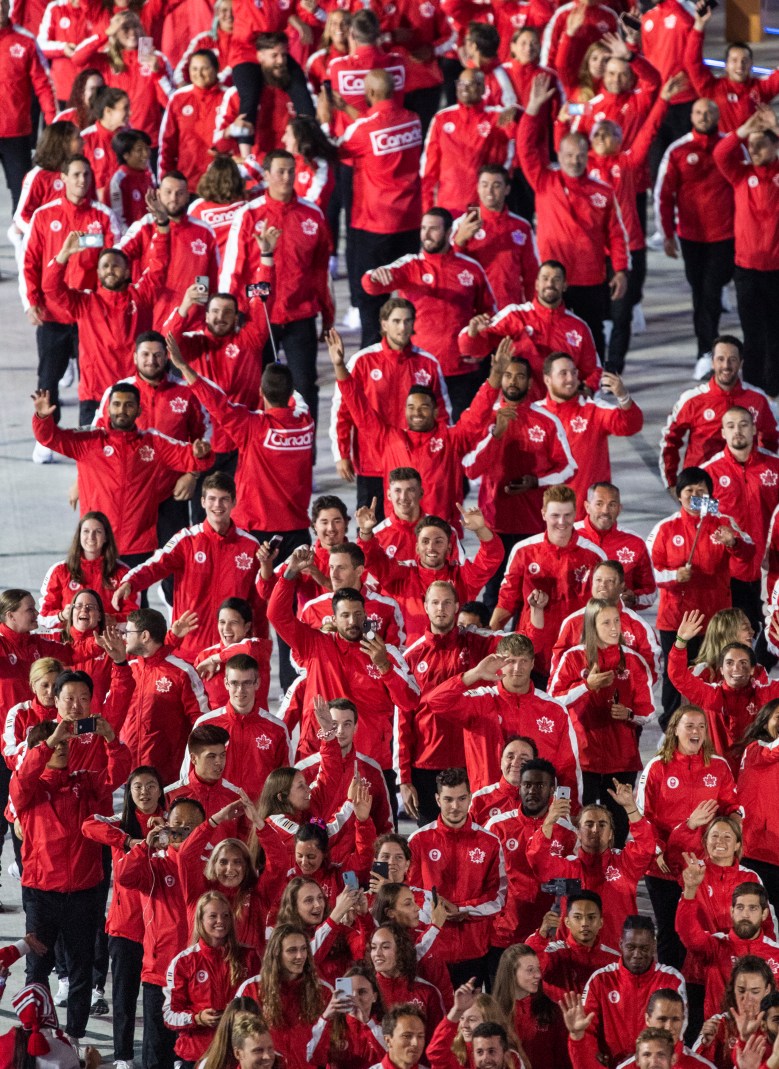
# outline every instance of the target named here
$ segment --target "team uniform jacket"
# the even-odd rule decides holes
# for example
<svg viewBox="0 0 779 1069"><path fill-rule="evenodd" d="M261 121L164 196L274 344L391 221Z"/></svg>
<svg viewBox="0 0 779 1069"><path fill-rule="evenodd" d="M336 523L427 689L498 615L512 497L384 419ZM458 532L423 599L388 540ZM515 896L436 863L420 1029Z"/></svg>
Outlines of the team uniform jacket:
<svg viewBox="0 0 779 1069"><path fill-rule="evenodd" d="M657 176L655 188L655 218L659 221L658 228L666 239L677 233L681 239L707 243L733 239L733 189L714 162L713 149L725 135L716 130L706 134L692 131L672 143L665 152Z"/></svg>
<svg viewBox="0 0 779 1069"><path fill-rule="evenodd" d="M387 266L393 275L389 290L380 283L371 281L369 271L362 276L361 283L366 293L374 296L397 289L399 295L411 301L416 308L415 339L421 349L436 353L446 376L471 372L480 361L463 357L458 350L457 335L475 314L492 313L496 312L494 297L485 273L478 262L450 248L441 253L421 253L400 258Z"/></svg>
<svg viewBox="0 0 779 1069"><path fill-rule="evenodd" d="M22 886L49 892L67 894L95 887L102 881L103 871L100 846L82 837L80 830L83 821L105 801L105 794L126 781L132 767L129 750L116 739L110 743L103 741L107 757L106 767L100 772L45 768L53 752L45 741L28 751L12 778L9 796L24 831L22 850L23 871Z"/></svg>
<svg viewBox="0 0 779 1069"><path fill-rule="evenodd" d="M214 233L208 225L193 217L187 216L177 221L172 221L170 227L170 254L166 284L158 289L153 318L154 329L161 330L171 313L178 307L185 292L193 283L196 276L209 276L209 293L217 292L219 253ZM148 213L129 228L119 245L133 263L135 273L139 275L149 261L149 249L155 230L152 216Z"/></svg>
<svg viewBox="0 0 779 1069"><path fill-rule="evenodd" d="M49 306L59 306L67 312L67 318L79 326L79 400L100 400L110 386L119 381L127 381L136 374L132 356L136 336L151 328L156 294L167 271L169 255L169 237L159 232L152 242L147 269L138 282L114 292L99 285L96 291L74 288L66 283L68 267L52 260L43 272L43 290ZM165 434L167 429L152 421L151 426Z"/></svg>
<svg viewBox="0 0 779 1069"><path fill-rule="evenodd" d="M201 221L211 227L215 235L220 256L220 261L224 259L225 251L230 227L236 214L246 203L245 199L236 200L230 204L223 204L201 198L197 198L189 204L189 215Z"/></svg>
<svg viewBox="0 0 779 1069"><path fill-rule="evenodd" d="M730 517L707 515L701 519L681 510L657 523L646 540L660 593L657 622L658 630L676 630L684 612L696 609L705 614L704 625L718 610L731 606L729 558L735 557L741 561L749 561L755 553L754 545L748 535L741 531ZM678 583L676 571L688 563L699 523L704 524L692 558L692 577L685 583ZM729 526L736 535L736 543L731 549L713 541L711 537L719 526Z"/></svg>
<svg viewBox="0 0 779 1069"><path fill-rule="evenodd" d="M484 270L494 294L498 307L502 309L506 306L521 300L532 302L534 294L534 286L539 264L538 251L532 227L528 221L504 208L500 213L479 204L479 213L481 220L480 229L461 247L465 253L480 263ZM465 220L463 216L454 223L454 237L459 225Z"/></svg>
<svg viewBox="0 0 779 1069"><path fill-rule="evenodd" d="M97 510L105 513L111 524L120 552L131 554L153 551L156 547L156 525L158 504L169 494L165 478L170 470L184 472L208 470L214 460L209 454L201 459L194 458L191 445L173 440L155 430L121 431L101 428L77 430L63 429L56 425L52 417L42 419L33 415L33 432L38 442L77 461L81 512Z"/></svg>
<svg viewBox="0 0 779 1069"><path fill-rule="evenodd" d="M388 51L381 47L368 44L359 44L346 55L333 55L327 67L325 77L331 81L333 90L341 95L345 101L364 115L369 110L364 93L365 76L373 69L384 69L391 76L395 91L393 100L398 106L402 105L405 94L410 91L407 83L409 63L403 54L397 51ZM336 137L342 136L350 121L345 112L335 111L331 121L331 134Z"/></svg>
<svg viewBox="0 0 779 1069"><path fill-rule="evenodd" d="M164 177L170 170L178 169L185 175L191 192L195 192L199 180L207 168L216 122L217 112L228 90L218 83L213 86L205 88L188 85L176 90L168 100L159 131L159 150L158 179Z"/></svg>
<svg viewBox="0 0 779 1069"><path fill-rule="evenodd" d="M306 1023L301 1014L301 980L280 980L280 1002L282 1009L282 1022L278 1025L270 1026L269 1030L274 1044L275 1051L279 1053L287 1069L311 1069L306 1053L317 1023ZM238 988L237 996L248 996L257 1002L262 1013L263 998L259 974L247 980ZM319 980L320 1003L323 1010L333 996L333 990L326 982Z"/></svg>
<svg viewBox="0 0 779 1069"><path fill-rule="evenodd" d="M351 1015L345 1015L346 1034L338 1042L338 1063L348 1069L362 1069L362 1067L378 1065L381 1061L384 1053L384 1047L375 1032L379 1027L372 1021L365 1025L357 1018ZM332 1020L325 1020L321 1015L313 1028L311 1038L306 1049L307 1064L314 1065L326 1064L330 1056L331 1043L336 1041L332 1035ZM390 1061L387 1069L393 1069Z"/></svg>
<svg viewBox="0 0 779 1069"><path fill-rule="evenodd" d="M50 64L50 76L53 83L57 99L65 101L69 98L74 78L77 73L65 51L66 44L77 45L93 31L88 9L80 6L76 7L68 0L55 0L48 4L42 18L37 36L37 43L41 53Z"/></svg>
<svg viewBox="0 0 779 1069"><path fill-rule="evenodd" d="M693 1052L680 1041L675 1045L673 1063L674 1069L715 1069L714 1064L706 1058ZM635 1069L636 1065L635 1057L631 1057L619 1065L618 1069ZM589 1066L585 1065L575 1059L576 1050L571 1050L572 1063L573 1069L589 1069ZM730 1062L725 1068L730 1069ZM569 1049L575 1045L569 1044ZM762 1063L760 1069L765 1069Z"/></svg>
<svg viewBox="0 0 779 1069"><path fill-rule="evenodd" d="M258 544L255 539L232 522L225 534L219 534L207 520L178 532L147 561L131 570L125 579L136 594L169 575L175 576L173 618L177 619L185 610L194 610L198 616L198 626L182 638L176 652L189 661L203 646L219 640L216 622L219 607L226 596L235 596L257 603L255 581L259 566L255 556Z"/></svg>
<svg viewBox="0 0 779 1069"><path fill-rule="evenodd" d="M46 123L52 123L57 110L47 62L42 55L33 35L20 26L10 23L0 30L0 78L4 87L2 115L0 115L0 138L8 138L26 136L32 132L31 107L34 94L40 104Z"/></svg>
<svg viewBox="0 0 779 1069"><path fill-rule="evenodd" d="M452 45L454 36L451 23L439 5L430 6L409 0L400 0L378 12L382 31L389 34L393 41L393 49L403 55L407 62L407 79L406 92L440 85L443 81L439 60ZM421 60L414 57L409 61L409 48L420 49L428 45L433 54L429 58ZM398 30L402 32L412 30L413 36L405 47L393 40Z"/></svg>
<svg viewBox="0 0 779 1069"><path fill-rule="evenodd" d="M32 726L55 716L55 710L53 706L43 706L35 696L31 699L12 705L6 715L2 739L2 753L8 767L13 771L18 765L26 752L25 738Z"/></svg>
<svg viewBox="0 0 779 1069"><path fill-rule="evenodd" d="M374 233L387 234L416 229L421 219L421 186L419 178L419 167L422 143L422 129L418 116L389 99L376 102L366 114L347 127L338 145L339 158L354 168L354 197L351 226Z"/></svg>
<svg viewBox="0 0 779 1069"><path fill-rule="evenodd" d="M165 787L165 804L168 809L175 800L182 797L195 799L203 806L207 820L226 805L240 801L240 792L238 787L222 777L215 781L206 781L196 774L193 768L189 773ZM219 826L225 838L236 837L246 840L250 827L243 817L222 822Z"/></svg>
<svg viewBox="0 0 779 1069"><path fill-rule="evenodd" d="M421 161L422 191L422 204L425 211L435 204L444 205L455 215L463 213L469 204L476 201L477 174L480 167L487 164L498 164L510 170L515 150L510 135L510 129L499 125L502 114L502 107L488 107L483 104L465 105L458 103L436 112L428 129Z"/></svg>
<svg viewBox="0 0 779 1069"><path fill-rule="evenodd" d="M494 922L491 940L493 946L506 947L518 942L525 942L542 921L545 914L554 904L554 897L541 891L539 882L528 861L527 844L544 822L547 813L534 817L526 815L517 801L514 809L498 813L486 821L485 828L500 839L503 850L508 886L506 905ZM557 856L563 856L575 847L576 835L572 826L558 822L554 829L551 848Z"/></svg>
<svg viewBox="0 0 779 1069"><path fill-rule="evenodd" d="M734 190L735 216L734 230L736 235L735 262L738 267L761 271L779 271L779 221L777 187L779 180L779 161L775 160L767 166L756 167L744 158L745 141L739 138L736 133L731 133L716 146L713 153L714 161ZM772 95L779 93L779 71L770 76L777 83Z"/></svg>
<svg viewBox="0 0 779 1069"><path fill-rule="evenodd" d="M50 172L36 165L25 175L19 200L13 219L15 226L23 236L28 232L33 213L37 208L61 195L64 189L64 183L58 170Z"/></svg>
<svg viewBox="0 0 779 1069"><path fill-rule="evenodd" d="M577 803L582 791L578 767L578 749L572 725L564 708L549 695L530 684L527 694L510 694L501 683L463 690L462 673L439 685L425 697L432 712L464 728L467 769L472 790L477 790L494 782L500 774L500 755L507 736L517 734L533 738L540 756L555 765L559 783L571 787L573 805Z"/></svg>
<svg viewBox="0 0 779 1069"><path fill-rule="evenodd" d="M259 277L260 253L254 234L262 230L264 223L282 229L275 251L276 262L284 264L284 270L279 272L272 312L272 323L283 324L313 317L321 313L326 327L333 323L334 313L333 301L329 289L328 263L330 252L330 235L321 210L295 196L287 203L262 195L241 208L234 216L228 237L219 282L220 291L234 293L242 309L246 307L245 286Z"/></svg>
<svg viewBox="0 0 779 1069"><path fill-rule="evenodd" d="M617 32L618 26L617 17L613 8L600 4L589 6L585 9L584 22L572 39L565 34L567 19L575 4L569 3L559 7L547 24L542 38L541 63L559 71L561 65L558 59L558 51L564 42L568 45L571 51L570 63L578 70L589 46L609 32Z"/></svg>
<svg viewBox="0 0 779 1069"><path fill-rule="evenodd" d="M660 677L660 646L653 628L635 612L620 604L620 616L623 644L641 656L650 669L653 684ZM560 631L552 652L551 673L555 674L562 656L569 649L582 643L584 609L582 608L569 615L560 626Z"/></svg>
<svg viewBox="0 0 779 1069"><path fill-rule="evenodd" d="M735 405L747 408L752 413L757 431L757 441L762 448L775 453L779 447L779 430L776 413L768 396L760 389L739 380L732 390L724 391L712 377L709 381L682 393L669 416L662 435L660 470L665 487L673 487L682 466L700 466L719 452L722 448L721 421L728 409ZM686 437L687 445L683 463L680 454Z"/></svg>
<svg viewBox="0 0 779 1069"><path fill-rule="evenodd" d="M106 602L110 602L113 592L123 581L129 569L123 562L118 561L113 575L107 583L103 577L103 558L99 557L94 560L88 560L82 555L79 563L84 580L83 584L72 578L64 560L56 562L46 573L41 586L41 598L39 610L39 625L48 628L60 626L59 613L71 603L79 592L87 588L96 590ZM129 611L138 607L137 599L131 597L118 617L123 620Z"/></svg>
<svg viewBox="0 0 779 1069"><path fill-rule="evenodd" d="M389 558L373 537L366 542L358 538L358 543L366 555L366 570L376 578L382 591L397 600L403 614L409 644L424 633L429 622L424 606L424 597L430 582L443 580L454 584L460 605L474 598L497 569L503 558L503 545L495 536L488 541L481 541L474 560L461 562L450 560L437 570L422 566L416 558L404 561Z"/></svg>
<svg viewBox="0 0 779 1069"><path fill-rule="evenodd" d="M330 820L347 799L347 792L354 777L358 775L369 783L372 797L371 813L370 818L375 827L376 834L380 836L392 830L391 809L387 785L380 765L372 758L352 748L346 756L333 754L330 759L332 774L328 773L330 785L330 812L325 815ZM321 767L321 755L316 753L297 762L295 766L301 771L310 786L318 780ZM340 758L340 777L338 776L339 760ZM272 767L280 767L278 763Z"/></svg>
<svg viewBox="0 0 779 1069"><path fill-rule="evenodd" d="M547 840L540 828L533 836L528 845L528 859L539 882L556 878L572 878L581 880L583 889L595 891L602 897L604 924L601 934L607 945L618 945L624 916L637 914L636 890L638 882L645 874L655 853L655 833L650 823L644 818L630 824L631 841L621 850L608 849L600 854L588 854L580 848L570 855L560 856L553 851L552 840ZM646 1003L642 1003L642 1014Z"/></svg>
<svg viewBox="0 0 779 1069"><path fill-rule="evenodd" d="M202 684L192 666L172 654L168 646L164 645L148 657L133 658L130 662L136 688L122 733L122 739L129 747L133 757L133 767L143 764L157 768L164 783L171 783L177 776L180 756L184 751L189 733L198 717L208 711Z"/></svg>
<svg viewBox="0 0 779 1069"><path fill-rule="evenodd" d="M221 425L240 450L240 458L236 474L237 504L234 513L234 522L248 530L270 531L288 531L308 528L307 505L311 496L314 441L314 423L305 404L297 399L294 407L252 411L242 405L231 404L217 387L201 378L190 389L209 412L215 422Z"/></svg>
<svg viewBox="0 0 779 1069"><path fill-rule="evenodd" d="M451 962L484 956L489 945L493 921L503 908L506 897L506 877L502 849L498 839L471 821L458 830L447 827L440 818L415 832L408 838L412 856L408 877L411 885L423 887L436 887L439 893L469 915L469 919L461 923L446 925L437 938L437 952Z"/></svg>
<svg viewBox="0 0 779 1069"><path fill-rule="evenodd" d="M382 637L386 643L402 650L406 642L405 627L399 605L394 599L380 594L368 587L362 587L361 592L365 600L366 619L370 621L376 633ZM333 622L332 601L332 592L327 592L307 602L298 613L299 619L310 627L321 630L324 624Z"/></svg>
<svg viewBox="0 0 779 1069"><path fill-rule="evenodd" d="M571 127L573 132L580 132L589 138L595 125L603 119L618 123L623 132L622 150L629 150L637 136L645 125L652 109L661 85L661 79L657 70L640 54L634 53L631 68L636 78L636 84L633 89L620 93L612 93L603 89L585 104L584 113L574 117Z"/></svg>
<svg viewBox="0 0 779 1069"><path fill-rule="evenodd" d="M121 165L111 174L107 195L108 203L118 220L123 232L143 217L146 211L145 198L147 193L157 186L150 168L139 169Z"/></svg>
<svg viewBox="0 0 779 1069"><path fill-rule="evenodd" d="M283 721L259 707L246 714L238 714L229 702L224 706L207 713L197 719L195 726L203 724L224 728L230 736L226 749L226 762L223 776L238 788L245 790L250 797L258 797L269 773L278 767L289 767L292 758L289 734ZM181 764L181 779L186 780L190 774L191 763L188 749Z"/></svg>
<svg viewBox="0 0 779 1069"><path fill-rule="evenodd" d="M295 661L307 669L306 688L299 754L304 757L319 751L311 702L316 694L336 694L353 697L361 712L354 741L361 751L378 762L383 769L391 767L392 718L395 705L415 708L418 702L418 689L399 652L390 646L387 651L391 666L383 677L357 643L348 642L336 634L323 633L308 627L295 618L292 605L296 585L285 579L277 583L268 605L268 618L278 633L292 648Z"/></svg>
<svg viewBox="0 0 779 1069"><path fill-rule="evenodd" d="M111 144L115 131L110 130L98 120L93 124L87 127L82 134L84 150L93 172L93 180L101 203L107 204L109 199L108 190L111 176L117 164L117 159Z"/></svg>
<svg viewBox="0 0 779 1069"><path fill-rule="evenodd" d="M500 780L481 788L473 793L469 814L476 824L486 827L489 820L495 817L517 809L520 805L520 799L518 787L510 784L501 773Z"/></svg>
<svg viewBox="0 0 779 1069"><path fill-rule="evenodd" d="M648 722L656 711L652 690L653 680L649 666L638 653L623 645L598 650L598 671L614 671L615 678L612 686L595 691L589 690L585 681L590 668L584 646L578 645L565 652L550 683L550 694L566 707L576 729L582 771L600 774L625 771L640 771L642 764L638 746L637 727ZM635 719L627 721L615 720L611 717L611 707L616 701L632 710ZM620 659L624 659L624 667L620 667Z"/></svg>
<svg viewBox="0 0 779 1069"><path fill-rule="evenodd" d="M501 533L533 534L544 528L541 513L544 489L548 486L569 483L577 469L563 425L556 415L534 404L521 403L513 406L517 417L509 423L501 437L496 438L491 427L462 461L469 478L482 477L478 501L486 522L491 529ZM536 475L538 486L521 494L510 494L505 490L511 482L519 480L526 474ZM496 409L507 403L501 398L496 403Z"/></svg>
<svg viewBox="0 0 779 1069"><path fill-rule="evenodd" d="M636 607L643 610L653 604L658 594L651 562L644 539L634 532L615 524L606 532L599 531L591 523L588 516L574 525L574 529L583 533L585 537L603 550L609 560L616 560L623 565L625 576L625 587L636 596ZM628 645L633 644L626 640Z"/></svg>
<svg viewBox="0 0 779 1069"><path fill-rule="evenodd" d="M519 611L518 629L526 633L530 623L530 611L526 600L534 588L548 593L550 600L544 612L544 627L542 632L533 631L533 640L536 653L536 670L548 673L552 650L562 622L570 613L584 606L590 595L591 577L594 567L607 557L603 550L574 530L568 544L563 547L553 545L545 532L523 540L512 549L499 593L498 606L513 615Z"/></svg>
<svg viewBox="0 0 779 1069"><path fill-rule="evenodd" d="M339 383L342 397L362 435L370 439L381 459L385 485L389 484L389 473L395 468L410 467L419 472L425 492L425 507L428 513L442 518L460 531L460 515L456 506L462 496L464 457L473 447L486 426L493 421L493 408L498 392L489 382L483 383L470 404L453 426L447 425L445 413L432 430L418 431L391 424L383 412L375 410L359 382L348 378Z"/></svg>
<svg viewBox="0 0 779 1069"><path fill-rule="evenodd" d="M714 485L714 496L720 501L720 510L733 518L740 528L747 533L755 545L755 554L750 562L742 562L736 559L731 560L731 577L749 582L759 579L761 575L761 564L766 552L769 527L774 510L779 503L779 457L765 449L754 445L745 463L741 465L727 447L702 465L711 477Z"/></svg>
<svg viewBox="0 0 779 1069"><path fill-rule="evenodd" d="M413 521L406 521L392 512L374 530L374 537L388 557L403 560L413 559L416 552L416 540L415 528L417 520Z"/></svg>
<svg viewBox="0 0 779 1069"><path fill-rule="evenodd" d="M576 942L568 931L564 938L547 941L534 932L527 940L527 944L533 948L538 955L542 972L544 992L557 1003L569 990L580 994L594 972L618 961L620 956L618 951L601 943L590 946L585 946Z"/></svg>
<svg viewBox="0 0 779 1069"><path fill-rule="evenodd" d="M521 119L517 136L517 153L522 170L535 192L539 218L538 241L542 260L555 259L568 265L568 285L573 286L588 286L601 284L606 276L606 254L610 259L614 271L627 271L630 265L626 233L614 192L609 186L586 175L576 178L567 177L558 167L550 165L546 140L547 134L538 117L525 113ZM557 17L568 8L558 9Z"/></svg>
<svg viewBox="0 0 779 1069"><path fill-rule="evenodd" d="M210 709L219 709L224 701L227 693L224 682L223 667L232 656L241 653L253 657L257 663L259 674L259 688L257 696L258 705L263 709L267 708L270 683L270 662L273 646L271 639L267 637L249 636L239 642L223 645L221 641L198 652L193 661L196 667L203 661L212 657L219 658L215 674L209 679L202 679ZM261 620L254 619L254 628L268 635L268 627L263 604Z"/></svg>
<svg viewBox="0 0 779 1069"><path fill-rule="evenodd" d="M370 406L383 422L396 428L403 427L405 420L405 403L410 388L415 385L429 386L435 391L439 419L451 418L451 408L441 366L434 356L411 344L400 350L390 348L385 337L379 343L355 353L346 364L351 376L360 385ZM385 466L380 446L371 434L357 430L353 416L343 396L340 383L335 384L331 410L330 433L333 457L336 462L343 458L352 458L357 473L367 476L382 476Z"/></svg>
<svg viewBox="0 0 779 1069"><path fill-rule="evenodd" d="M543 364L549 353L562 351L568 354L576 365L581 380L594 391L598 389L602 369L589 326L562 304L553 309L542 305L536 296L522 304L509 304L501 309L488 328L472 339L468 334L466 325L457 337L460 351L472 357L483 357L496 348L503 337L511 337L514 343L514 355L524 356L531 364L532 383L530 397L535 400L544 397L546 390L543 380Z"/></svg>
<svg viewBox="0 0 779 1069"><path fill-rule="evenodd" d="M738 83L724 77L714 77L702 60L704 33L692 28L687 37L685 60L683 66L688 75L697 96L712 99L719 109L720 115L719 127L725 132L736 130L756 109L757 103L769 103L779 92L779 71L774 71L766 78L748 77L744 83Z"/></svg>
<svg viewBox="0 0 779 1069"><path fill-rule="evenodd" d="M542 107L542 114L548 117L550 122L555 118L565 99L563 88L558 72L548 67L543 67L537 60L523 63L506 55L506 61L503 65L512 83L518 102L523 109L527 107L533 80L538 73L545 73L550 79L550 87L555 88L555 96ZM508 13L513 9L522 13L510 16L513 28L501 42L501 49L507 51L514 31L525 26L542 30L554 13L547 0L509 0L500 6L498 14L499 25L501 12Z"/></svg>
<svg viewBox="0 0 779 1069"><path fill-rule="evenodd" d="M53 657L69 665L72 660L72 651L60 643L36 633L17 633L0 621L0 710L8 710L17 703L28 700L30 693L29 675L32 664L41 657Z"/></svg>
<svg viewBox="0 0 779 1069"><path fill-rule="evenodd" d="M463 628L456 626L446 634L433 634L429 629L405 650L405 659L424 697L418 710L399 710L395 727L396 755L396 769L399 783L411 783L411 768L438 770L465 766L465 751L463 738L456 732L452 732L447 721L433 712L424 699L429 692L454 675L474 667L495 648L500 637L493 632L469 627Z"/></svg>
<svg viewBox="0 0 779 1069"><path fill-rule="evenodd" d="M659 72L661 85L678 72L686 69L685 54L688 36L693 26L693 7L688 0L662 0L641 19L641 47L644 57ZM692 85L686 85L678 94L674 94L673 103L689 103L695 100L697 95Z"/></svg>
<svg viewBox="0 0 779 1069"><path fill-rule="evenodd" d="M105 247L110 247L119 241L120 233L118 222L111 211L97 201L87 199L80 205L75 205L64 196L53 199L34 211L23 249L23 265L19 275L19 286L23 307L26 311L32 306L41 309L41 318L48 321L70 322L67 309L49 295L48 304L43 290L43 277L46 266L59 252L70 231L102 234ZM96 289L97 281L96 268L101 249L85 249L69 259L65 274L67 285L73 289Z"/></svg>
<svg viewBox="0 0 779 1069"><path fill-rule="evenodd" d="M777 775L779 771L779 742L754 741L749 743L744 752L738 777L739 800L744 808L745 814L743 824L743 848L745 857L763 861L773 865L779 864L779 836L777 832L775 816L775 789L778 782Z"/></svg>
<svg viewBox="0 0 779 1069"><path fill-rule="evenodd" d="M662 988L675 989L686 1003L686 988L683 978L675 968L655 963L642 975L634 975L627 970L621 960L594 972L585 988L583 995L584 1012L596 1015L579 1044L583 1052L597 1059L599 1054L605 1058L605 1064L614 1067L635 1052L635 1038L644 1027L646 1006L653 992Z"/></svg>
<svg viewBox="0 0 779 1069"><path fill-rule="evenodd" d="M219 63L219 80L224 84L231 84L232 78L231 68L228 66L227 59L232 34L228 34L217 25L212 29L205 30L191 38L181 56L174 70L174 85L179 86L189 83L189 60L194 52L204 48L214 51Z"/></svg>

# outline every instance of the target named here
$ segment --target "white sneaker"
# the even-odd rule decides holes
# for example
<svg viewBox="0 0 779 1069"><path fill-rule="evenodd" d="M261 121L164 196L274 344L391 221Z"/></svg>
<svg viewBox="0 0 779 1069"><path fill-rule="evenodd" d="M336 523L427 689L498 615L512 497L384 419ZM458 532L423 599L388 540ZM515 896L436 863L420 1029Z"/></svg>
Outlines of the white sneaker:
<svg viewBox="0 0 779 1069"><path fill-rule="evenodd" d="M342 325L345 330L354 331L360 329L361 323L359 309L354 306L350 306L344 316L342 321Z"/></svg>
<svg viewBox="0 0 779 1069"><path fill-rule="evenodd" d="M59 979L58 989L53 998L53 1001L56 1006L63 1006L67 1004L69 992L69 979L66 977Z"/></svg>
<svg viewBox="0 0 779 1069"><path fill-rule="evenodd" d="M711 373L712 369L712 360L711 353L706 353L697 359L693 373L693 377L697 380L701 380Z"/></svg>
<svg viewBox="0 0 779 1069"><path fill-rule="evenodd" d="M75 380L76 366L76 360L71 358L64 373L59 382L59 386L62 388L67 388L73 385Z"/></svg>
<svg viewBox="0 0 779 1069"><path fill-rule="evenodd" d="M646 322L642 306L640 303L633 306L632 313L632 319L631 328L632 334L641 334L646 332Z"/></svg>
<svg viewBox="0 0 779 1069"><path fill-rule="evenodd" d="M8 875L18 880L20 879L20 874L17 862L14 860L9 866L8 864L6 871Z"/></svg>
<svg viewBox="0 0 779 1069"><path fill-rule="evenodd" d="M664 247L664 237L659 231L655 231L646 241L647 247L653 250L662 250Z"/></svg>
<svg viewBox="0 0 779 1069"><path fill-rule="evenodd" d="M36 441L32 454L32 459L35 464L46 464L54 462L54 455L53 451Z"/></svg>
<svg viewBox="0 0 779 1069"><path fill-rule="evenodd" d="M135 1064L133 1060L118 1060L114 1062L114 1069L135 1069Z"/></svg>

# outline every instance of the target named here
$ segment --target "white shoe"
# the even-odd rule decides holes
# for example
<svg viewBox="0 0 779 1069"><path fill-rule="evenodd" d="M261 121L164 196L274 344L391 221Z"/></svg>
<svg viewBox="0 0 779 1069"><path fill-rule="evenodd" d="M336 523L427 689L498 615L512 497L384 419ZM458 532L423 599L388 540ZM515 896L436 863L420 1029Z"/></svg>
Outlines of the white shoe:
<svg viewBox="0 0 779 1069"><path fill-rule="evenodd" d="M338 255L334 255L329 258L328 265L328 271L332 279L338 279Z"/></svg>
<svg viewBox="0 0 779 1069"><path fill-rule="evenodd" d="M345 330L354 331L360 329L361 323L359 309L354 306L350 306L344 316L342 321L342 325Z"/></svg>
<svg viewBox="0 0 779 1069"><path fill-rule="evenodd" d="M646 241L647 247L653 250L662 250L664 247L664 237L659 231L655 231Z"/></svg>
<svg viewBox="0 0 779 1069"><path fill-rule="evenodd" d="M32 459L35 464L48 464L54 462L54 454L52 450L42 445L36 441L32 454Z"/></svg>
<svg viewBox="0 0 779 1069"><path fill-rule="evenodd" d="M20 874L17 862L14 860L9 866L8 864L6 871L8 875L18 880L20 879Z"/></svg>
<svg viewBox="0 0 779 1069"><path fill-rule="evenodd" d="M631 328L632 334L641 334L646 332L646 322L642 306L640 303L633 306L632 313L632 319Z"/></svg>
<svg viewBox="0 0 779 1069"><path fill-rule="evenodd" d="M59 386L62 388L67 388L73 385L75 380L76 366L76 360L71 358L64 373L59 382Z"/></svg>
<svg viewBox="0 0 779 1069"><path fill-rule="evenodd" d="M58 989L53 998L53 1001L56 1006L63 1006L67 1004L69 992L69 978L60 978L59 981Z"/></svg>
<svg viewBox="0 0 779 1069"><path fill-rule="evenodd" d="M693 373L693 377L697 380L702 380L712 372L712 360L711 353L706 353L697 359Z"/></svg>
<svg viewBox="0 0 779 1069"><path fill-rule="evenodd" d="M114 1069L135 1069L135 1064L133 1060L118 1060L113 1063L114 1065Z"/></svg>

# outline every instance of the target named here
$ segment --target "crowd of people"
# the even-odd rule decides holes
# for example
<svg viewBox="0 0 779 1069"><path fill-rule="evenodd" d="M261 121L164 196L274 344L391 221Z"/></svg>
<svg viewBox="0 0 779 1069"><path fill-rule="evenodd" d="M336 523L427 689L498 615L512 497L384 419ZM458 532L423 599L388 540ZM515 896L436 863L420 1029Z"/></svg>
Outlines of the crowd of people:
<svg viewBox="0 0 779 1069"><path fill-rule="evenodd" d="M12 839L27 935L0 953L0 979L24 956L27 983L12 1003L20 1021L0 1042L12 1069L94 1067L101 1055L84 1045L90 1016L112 1015L114 1069L133 1069L136 1016L142 1012L142 1069L545 1069L644 1068L775 1069L779 1064L779 841L772 793L779 788L779 621L779 424L779 343L771 310L779 296L779 72L756 78L748 44L728 44L722 75L702 62L710 3L536 0L353 0L50 0L0 0L0 72L7 91L0 136L23 310L35 332L39 365L32 412L35 464L75 459L78 526L36 590L0 592L1 832ZM612 482L608 439L639 434L645 418L625 379L633 329L640 329L648 245L685 262L697 349L659 445L660 476L676 506L644 539L619 524L632 487ZM337 493L315 494L316 428L328 422L333 453L323 465L357 492L354 516ZM350 298L343 325L361 336L354 354L337 329L333 280L344 267ZM742 337L719 332L724 288L734 279ZM60 392L78 375L78 427L62 426ZM319 404L318 357L336 379L329 411ZM655 721L663 734L655 757L642 756L641 733ZM158 583L165 611L148 606ZM650 191L656 234L646 235ZM652 906L639 912L639 882Z"/></svg>

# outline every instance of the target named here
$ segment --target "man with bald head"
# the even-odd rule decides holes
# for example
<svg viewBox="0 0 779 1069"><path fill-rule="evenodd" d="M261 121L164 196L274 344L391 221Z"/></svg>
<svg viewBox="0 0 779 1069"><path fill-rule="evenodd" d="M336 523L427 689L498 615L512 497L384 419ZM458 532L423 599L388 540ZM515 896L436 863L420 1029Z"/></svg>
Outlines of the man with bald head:
<svg viewBox="0 0 779 1069"><path fill-rule="evenodd" d="M687 280L692 290L693 321L700 364L695 377L700 377L711 369L711 358L714 342L718 335L721 310L721 290L732 280L734 268L734 210L733 189L713 160L713 150L723 136L719 129L720 109L709 98L699 98L694 102L691 113L692 131L669 145L661 162L655 187L655 218L664 240L665 255L677 259L681 247Z"/></svg>
<svg viewBox="0 0 779 1069"><path fill-rule="evenodd" d="M555 92L548 75L538 74L533 82L525 113L520 122L517 135L517 150L520 167L535 192L538 222L538 242L542 260L551 259L562 261L567 271L566 305L583 319L591 329L597 350L602 358L604 351L603 322L608 313L608 301L623 298L626 292L630 262L626 235L612 188L586 174L589 143L583 135L574 133L563 138L558 153L559 168L550 164L548 152L548 128L542 117L544 106ZM607 286L607 249L613 275Z"/></svg>
<svg viewBox="0 0 779 1069"><path fill-rule="evenodd" d="M348 126L339 143L339 157L353 167L352 247L354 260L352 277L359 279L366 272L417 251L421 216L420 156L422 145L422 132L419 116L396 103L392 75L384 69L373 69L365 76L364 91L368 112ZM371 296L360 287L358 300L362 329L361 349L380 341L379 311L385 299L384 295Z"/></svg>

